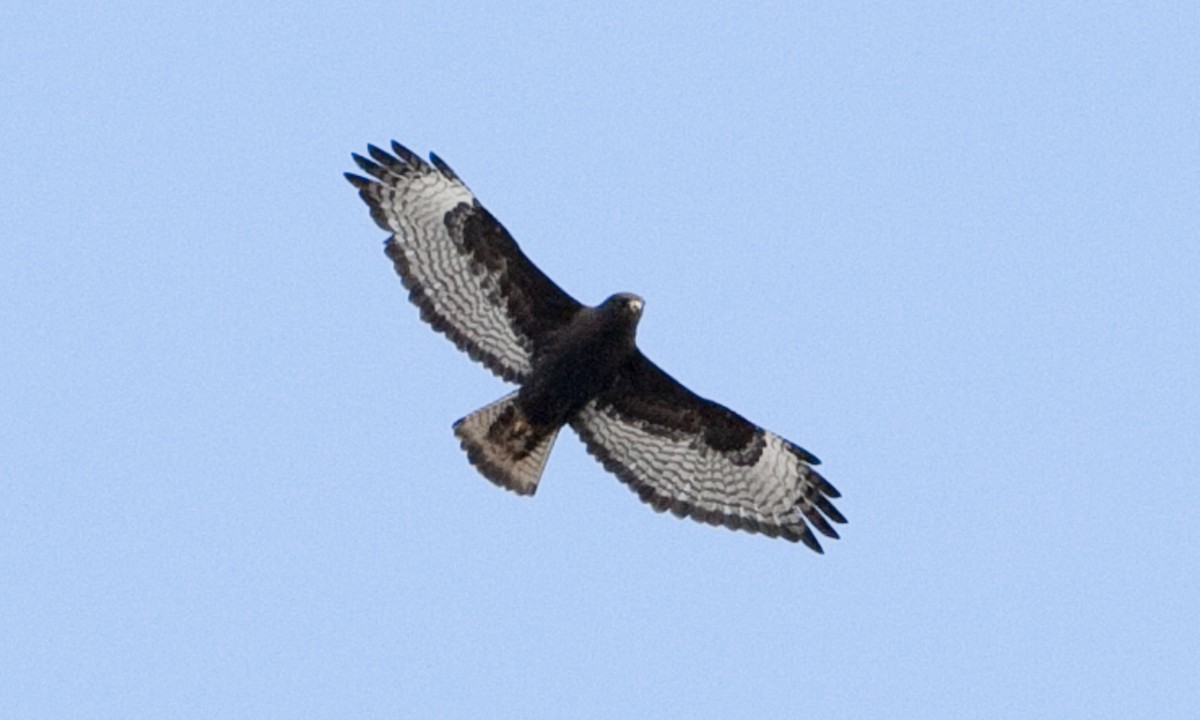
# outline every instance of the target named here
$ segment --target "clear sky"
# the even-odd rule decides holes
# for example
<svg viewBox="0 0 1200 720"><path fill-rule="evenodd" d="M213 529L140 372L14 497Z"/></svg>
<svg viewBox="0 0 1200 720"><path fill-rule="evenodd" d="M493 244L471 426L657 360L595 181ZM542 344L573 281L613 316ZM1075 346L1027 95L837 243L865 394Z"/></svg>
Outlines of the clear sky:
<svg viewBox="0 0 1200 720"><path fill-rule="evenodd" d="M14 3L0 14L0 718L530 718L534 717L1195 718L1200 710L1200 6L1195 3L656 3L348 2L321 9L295 3ZM553 279L585 303L624 289L646 297L641 348L680 380L819 455L850 522L825 552L657 515L587 456L574 434L561 435L535 499L495 489L467 465L449 425L509 389L419 321L382 251L383 235L343 177L353 152L394 139L446 159Z"/></svg>

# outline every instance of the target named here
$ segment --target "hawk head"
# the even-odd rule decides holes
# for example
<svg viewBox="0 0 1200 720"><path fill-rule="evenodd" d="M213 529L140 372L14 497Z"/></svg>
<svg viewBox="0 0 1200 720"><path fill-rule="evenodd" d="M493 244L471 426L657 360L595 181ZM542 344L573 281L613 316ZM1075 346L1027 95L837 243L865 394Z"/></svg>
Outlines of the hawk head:
<svg viewBox="0 0 1200 720"><path fill-rule="evenodd" d="M629 342L633 342L644 305L644 300L638 295L631 293L618 293L609 297L594 310L594 316L599 322L601 327L607 328L609 332L615 331L619 334L627 337Z"/></svg>
<svg viewBox="0 0 1200 720"><path fill-rule="evenodd" d="M632 324L636 325L640 317L645 304L643 298L635 294L622 292L611 296L599 307L607 314L614 317L623 317L628 319Z"/></svg>

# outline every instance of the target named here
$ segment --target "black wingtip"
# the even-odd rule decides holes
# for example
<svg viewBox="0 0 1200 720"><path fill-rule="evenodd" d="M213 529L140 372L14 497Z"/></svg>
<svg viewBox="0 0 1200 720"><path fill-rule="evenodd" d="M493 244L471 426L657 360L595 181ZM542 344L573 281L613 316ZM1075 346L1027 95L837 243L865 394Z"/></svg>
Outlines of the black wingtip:
<svg viewBox="0 0 1200 720"><path fill-rule="evenodd" d="M401 176L410 168L407 164L373 144L368 144L368 152L373 159L396 174Z"/></svg>
<svg viewBox="0 0 1200 720"><path fill-rule="evenodd" d="M832 505L826 497L817 496L812 499L813 504L832 521L839 524L847 524L846 518Z"/></svg>
<svg viewBox="0 0 1200 720"><path fill-rule="evenodd" d="M794 446L797 455L805 462L811 465L820 465L821 463L820 459L802 447Z"/></svg>
<svg viewBox="0 0 1200 720"><path fill-rule="evenodd" d="M456 173L435 153L431 152L430 155L430 160L435 168L437 168L446 178L456 181L461 182Z"/></svg>
<svg viewBox="0 0 1200 720"><path fill-rule="evenodd" d="M428 166L420 157L394 139L391 143L392 150L398 158L409 166L415 168L423 168Z"/></svg>
<svg viewBox="0 0 1200 720"><path fill-rule="evenodd" d="M345 172L343 175L347 181L360 190L369 185L372 184L372 181L359 175L349 172Z"/></svg>
<svg viewBox="0 0 1200 720"><path fill-rule="evenodd" d="M355 163L365 172L375 178L383 180L390 176L390 173L383 167L369 159L353 152L352 157Z"/></svg>
<svg viewBox="0 0 1200 720"><path fill-rule="evenodd" d="M810 525L815 528L824 536L834 539L839 539L839 535L829 523L814 506L804 503L800 507L801 512L807 520Z"/></svg>
<svg viewBox="0 0 1200 720"><path fill-rule="evenodd" d="M800 537L801 542L816 553L823 555L824 551L822 547L810 530L806 527Z"/></svg>
<svg viewBox="0 0 1200 720"><path fill-rule="evenodd" d="M819 473L810 468L808 475L813 480L824 495L833 498L841 498L841 493L832 484Z"/></svg>
<svg viewBox="0 0 1200 720"><path fill-rule="evenodd" d="M791 542L800 542L818 554L824 554L824 550L808 526L801 521L779 527L776 534L765 532L768 536L774 537L778 535ZM753 532L762 532L763 528L746 528Z"/></svg>

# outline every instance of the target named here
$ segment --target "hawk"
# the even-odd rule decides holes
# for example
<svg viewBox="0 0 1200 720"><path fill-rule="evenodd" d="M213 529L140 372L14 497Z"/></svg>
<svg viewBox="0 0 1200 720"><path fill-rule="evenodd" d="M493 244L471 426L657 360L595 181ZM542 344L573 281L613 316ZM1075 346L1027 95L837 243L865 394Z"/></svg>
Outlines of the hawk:
<svg viewBox="0 0 1200 720"><path fill-rule="evenodd" d="M534 494L559 429L569 424L597 460L657 511L805 544L818 553L823 551L809 526L831 539L839 536L830 523L846 522L829 500L841 494L813 468L820 460L802 448L746 420L728 408L694 394L642 354L634 339L645 301L631 293L616 293L594 308L579 303L536 267L508 233L443 160L431 152L429 163L394 141L391 154L368 144L368 158L354 153L354 161L368 177L346 173L379 226L391 234L384 248L423 319L502 379L520 385L515 391L457 421L452 428L471 462L489 481L523 496Z"/></svg>

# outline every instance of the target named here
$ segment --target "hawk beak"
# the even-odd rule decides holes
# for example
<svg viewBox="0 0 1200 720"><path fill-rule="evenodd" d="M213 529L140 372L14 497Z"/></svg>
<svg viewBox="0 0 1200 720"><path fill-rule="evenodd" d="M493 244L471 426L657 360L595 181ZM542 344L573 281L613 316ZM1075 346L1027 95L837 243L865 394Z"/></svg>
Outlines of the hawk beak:
<svg viewBox="0 0 1200 720"><path fill-rule="evenodd" d="M630 305L632 309L635 314L641 316L644 305L644 300L638 298L631 300Z"/></svg>

